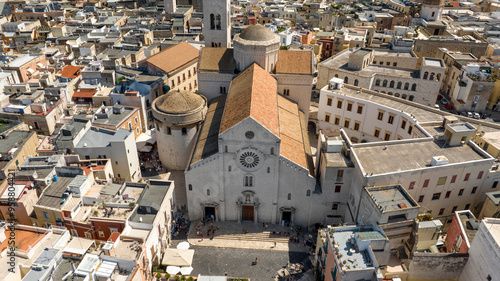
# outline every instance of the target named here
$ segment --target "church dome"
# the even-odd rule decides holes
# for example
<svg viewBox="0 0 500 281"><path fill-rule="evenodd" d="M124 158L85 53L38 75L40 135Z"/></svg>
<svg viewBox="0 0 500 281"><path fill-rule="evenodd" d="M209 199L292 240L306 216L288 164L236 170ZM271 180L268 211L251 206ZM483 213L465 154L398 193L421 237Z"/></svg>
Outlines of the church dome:
<svg viewBox="0 0 500 281"><path fill-rule="evenodd" d="M251 41L267 41L272 40L274 39L276 35L269 29L262 25L258 24L247 27L239 36L242 40L243 39Z"/></svg>
<svg viewBox="0 0 500 281"><path fill-rule="evenodd" d="M159 97L154 101L156 109L165 113L174 114L182 114L191 112L206 106L206 99L200 95L192 92L188 91L171 90L166 94Z"/></svg>

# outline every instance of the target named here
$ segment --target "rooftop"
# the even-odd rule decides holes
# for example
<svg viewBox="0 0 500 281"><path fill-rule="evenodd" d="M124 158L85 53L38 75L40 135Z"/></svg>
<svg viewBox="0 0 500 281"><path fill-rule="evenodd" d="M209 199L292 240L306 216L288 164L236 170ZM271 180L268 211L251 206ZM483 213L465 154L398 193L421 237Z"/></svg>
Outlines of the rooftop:
<svg viewBox="0 0 500 281"><path fill-rule="evenodd" d="M168 181L149 180L147 188L143 191L141 195L137 201L138 208L134 209L134 211L130 217L130 221L151 224L154 220L156 216L157 212L159 212L162 203L171 186L172 182Z"/></svg>
<svg viewBox="0 0 500 281"><path fill-rule="evenodd" d="M160 111L169 114L184 114L192 112L203 109L206 105L207 101L205 97L199 94L190 91L170 90L168 93L160 96L154 101L154 106Z"/></svg>
<svg viewBox="0 0 500 281"><path fill-rule="evenodd" d="M469 248L471 243L472 243L480 224L480 220L479 222L470 211L466 210L462 211L456 212L460 220L460 223L464 230L468 240L467 244Z"/></svg>
<svg viewBox="0 0 500 281"><path fill-rule="evenodd" d="M486 157L480 154L468 145L454 146L448 146L445 142L439 141L428 140L420 142L391 142L375 143L365 146L357 147L353 145L352 150L356 154L365 173L370 174L376 174L393 173L403 171L419 169L430 167L431 158L435 156L444 156L449 160L449 164L461 163L466 162L487 159Z"/></svg>
<svg viewBox="0 0 500 281"><path fill-rule="evenodd" d="M63 197L64 191L65 193L70 182L75 179L71 177L58 177L58 181L53 181L44 191L37 203L37 205L53 208L60 209L65 205L66 199Z"/></svg>
<svg viewBox="0 0 500 281"><path fill-rule="evenodd" d="M239 38L251 41L267 41L275 39L277 35L275 34L269 29L263 25L259 24L255 24L248 27L241 33L239 34Z"/></svg>
<svg viewBox="0 0 500 281"><path fill-rule="evenodd" d="M276 74L295 74L312 75L313 63L313 55L311 51L306 51L284 50L279 50L279 59L276 65Z"/></svg>
<svg viewBox="0 0 500 281"><path fill-rule="evenodd" d="M109 146L111 141L124 141L132 132L128 130L120 128L115 131L108 130L103 128L91 127L82 137L81 139L75 147L79 148L92 147L104 147Z"/></svg>
<svg viewBox="0 0 500 281"><path fill-rule="evenodd" d="M118 127L124 122L134 113L139 109L135 107L130 107L120 106L120 110L115 110L115 106L110 106L108 107L102 107L98 110L94 116L98 117L92 121L92 124L105 126L110 127ZM104 111L109 111L109 113L101 113Z"/></svg>
<svg viewBox="0 0 500 281"><path fill-rule="evenodd" d="M166 73L170 73L186 66L198 60L199 54L199 50L188 43L182 42L178 44L170 47L159 53L145 59L145 61L151 64L160 69Z"/></svg>
<svg viewBox="0 0 500 281"><path fill-rule="evenodd" d="M436 67L443 67L443 63L441 59L428 58L424 58L424 64L429 66Z"/></svg>
<svg viewBox="0 0 500 281"><path fill-rule="evenodd" d="M500 203L500 191L492 191L494 192L490 192L486 193L486 195L495 205L499 205Z"/></svg>
<svg viewBox="0 0 500 281"><path fill-rule="evenodd" d="M201 71L213 71L227 73L234 73L236 66L233 56L233 49L227 48L222 48L204 47L201 51L199 69Z"/></svg>
<svg viewBox="0 0 500 281"><path fill-rule="evenodd" d="M378 207L381 212L385 212L389 211L405 209L405 208L418 207L418 205L404 189L401 185L394 185L396 186L373 187L365 187L366 190L373 200L373 201Z"/></svg>

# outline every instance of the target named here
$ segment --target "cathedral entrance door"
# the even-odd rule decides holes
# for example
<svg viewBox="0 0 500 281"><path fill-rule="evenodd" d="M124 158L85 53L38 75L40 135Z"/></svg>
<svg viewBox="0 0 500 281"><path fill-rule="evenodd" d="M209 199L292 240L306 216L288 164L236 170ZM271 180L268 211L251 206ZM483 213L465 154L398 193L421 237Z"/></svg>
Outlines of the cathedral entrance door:
<svg viewBox="0 0 500 281"><path fill-rule="evenodd" d="M242 208L242 220L245 221L253 221L254 219L254 206L250 205L243 205Z"/></svg>
<svg viewBox="0 0 500 281"><path fill-rule="evenodd" d="M205 207L205 219L211 219L212 217L212 215L215 221L216 217L215 207Z"/></svg>
<svg viewBox="0 0 500 281"><path fill-rule="evenodd" d="M290 224L292 216L292 212L288 211L283 211L282 216L282 221L284 221L284 225L287 226Z"/></svg>

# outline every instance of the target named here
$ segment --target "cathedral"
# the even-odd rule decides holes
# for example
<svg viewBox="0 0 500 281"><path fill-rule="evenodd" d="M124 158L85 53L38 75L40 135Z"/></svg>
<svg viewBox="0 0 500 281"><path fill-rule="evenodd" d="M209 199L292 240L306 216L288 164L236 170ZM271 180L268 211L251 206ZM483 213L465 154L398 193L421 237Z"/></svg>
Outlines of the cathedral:
<svg viewBox="0 0 500 281"><path fill-rule="evenodd" d="M230 10L229 0L210 0L210 5L204 5L204 24L205 46L201 52L198 73L199 94L204 96L210 103L202 126L195 138L194 146L185 173L189 216L191 220L213 217L218 220L263 222L272 223L296 223L307 225L314 221L314 207L311 199L316 187L313 162L307 130L307 125L314 68L314 58L311 51L298 51L280 50L279 36L262 25L250 26L230 40Z"/></svg>

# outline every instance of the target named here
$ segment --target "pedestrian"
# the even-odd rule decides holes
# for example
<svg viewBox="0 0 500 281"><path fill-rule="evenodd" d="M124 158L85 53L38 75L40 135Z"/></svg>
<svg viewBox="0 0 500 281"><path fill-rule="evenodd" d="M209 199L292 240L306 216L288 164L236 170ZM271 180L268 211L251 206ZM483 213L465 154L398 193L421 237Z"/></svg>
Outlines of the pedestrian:
<svg viewBox="0 0 500 281"><path fill-rule="evenodd" d="M258 258L256 256L255 263L256 265L258 262Z"/></svg>
<svg viewBox="0 0 500 281"><path fill-rule="evenodd" d="M204 237L203 238L203 234L201 234L201 241L203 241Z"/></svg>
<svg viewBox="0 0 500 281"><path fill-rule="evenodd" d="M277 244L276 240L275 242L274 240L274 248L276 248Z"/></svg>

